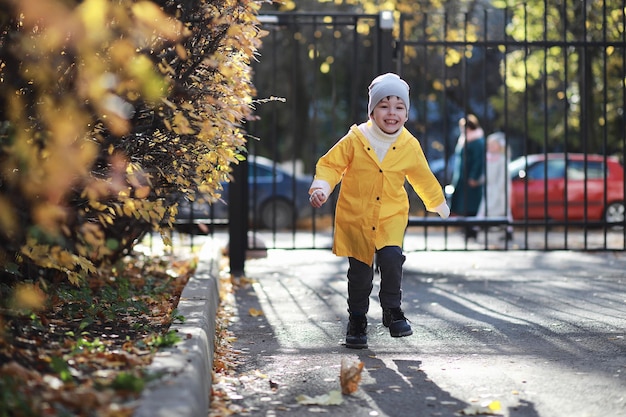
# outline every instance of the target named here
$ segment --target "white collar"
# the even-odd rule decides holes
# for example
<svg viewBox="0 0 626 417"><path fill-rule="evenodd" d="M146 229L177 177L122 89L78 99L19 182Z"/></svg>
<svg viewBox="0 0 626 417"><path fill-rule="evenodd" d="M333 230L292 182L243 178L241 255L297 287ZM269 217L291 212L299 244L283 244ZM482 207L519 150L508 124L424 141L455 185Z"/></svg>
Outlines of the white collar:
<svg viewBox="0 0 626 417"><path fill-rule="evenodd" d="M373 121L369 120L368 122L365 122L359 125L359 128L368 139L372 139L377 141L391 143L395 142L401 133L403 128L400 128L396 133L388 134L381 130Z"/></svg>

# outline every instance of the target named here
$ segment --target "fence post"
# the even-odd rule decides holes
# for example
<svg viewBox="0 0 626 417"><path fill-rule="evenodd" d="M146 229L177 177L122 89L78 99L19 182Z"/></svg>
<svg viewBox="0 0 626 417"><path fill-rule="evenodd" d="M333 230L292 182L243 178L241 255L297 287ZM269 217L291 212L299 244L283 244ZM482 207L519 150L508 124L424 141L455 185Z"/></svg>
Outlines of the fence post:
<svg viewBox="0 0 626 417"><path fill-rule="evenodd" d="M395 53L394 41L392 32L394 25L394 12L390 10L380 12L379 17L379 42L378 65L381 73L394 72L395 67L394 63Z"/></svg>
<svg viewBox="0 0 626 417"><path fill-rule="evenodd" d="M229 234L229 246L228 250L230 271L233 276L244 276L246 253L248 243L247 239L248 229L248 163L247 159L237 164L232 164L232 170L233 180L230 182L228 190Z"/></svg>

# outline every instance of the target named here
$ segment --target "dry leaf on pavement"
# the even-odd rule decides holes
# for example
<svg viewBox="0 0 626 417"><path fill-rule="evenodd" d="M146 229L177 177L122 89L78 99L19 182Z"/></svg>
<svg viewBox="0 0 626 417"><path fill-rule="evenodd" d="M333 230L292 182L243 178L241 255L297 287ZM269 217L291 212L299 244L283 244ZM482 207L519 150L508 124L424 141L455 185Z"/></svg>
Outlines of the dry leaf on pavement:
<svg viewBox="0 0 626 417"><path fill-rule="evenodd" d="M358 389L358 385L361 380L361 374L363 369L364 363L360 361L355 361L351 362L346 358L342 358L340 374L340 379L341 389L342 393L348 395L354 393Z"/></svg>
<svg viewBox="0 0 626 417"><path fill-rule="evenodd" d="M263 316L263 314L264 314L262 310L259 310L254 308L250 308L248 312L251 317L254 317Z"/></svg>

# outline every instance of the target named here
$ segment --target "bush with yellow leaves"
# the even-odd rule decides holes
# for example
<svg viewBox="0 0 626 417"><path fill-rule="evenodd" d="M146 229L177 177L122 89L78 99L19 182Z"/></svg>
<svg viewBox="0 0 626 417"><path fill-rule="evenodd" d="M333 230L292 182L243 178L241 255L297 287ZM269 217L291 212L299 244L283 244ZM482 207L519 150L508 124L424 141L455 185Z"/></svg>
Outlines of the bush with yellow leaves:
<svg viewBox="0 0 626 417"><path fill-rule="evenodd" d="M136 240L150 230L164 230L172 225L178 198L192 198L197 193L218 197L221 183L229 178L229 164L237 161L246 141L242 124L252 115L251 61L259 46L261 34L256 14L260 4L249 0L148 1L144 0L0 0L0 278L17 280L61 275L77 285L103 263L115 261L131 250Z"/></svg>

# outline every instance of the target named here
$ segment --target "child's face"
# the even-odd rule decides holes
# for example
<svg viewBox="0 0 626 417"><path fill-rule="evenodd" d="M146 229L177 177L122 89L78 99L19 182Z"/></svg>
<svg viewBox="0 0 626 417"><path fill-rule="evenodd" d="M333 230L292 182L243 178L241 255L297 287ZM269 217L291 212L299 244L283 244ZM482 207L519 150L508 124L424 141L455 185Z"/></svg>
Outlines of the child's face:
<svg viewBox="0 0 626 417"><path fill-rule="evenodd" d="M388 134L392 134L398 131L408 119L407 109L404 102L396 96L388 96L390 97L383 98L375 107L370 117L382 131Z"/></svg>

